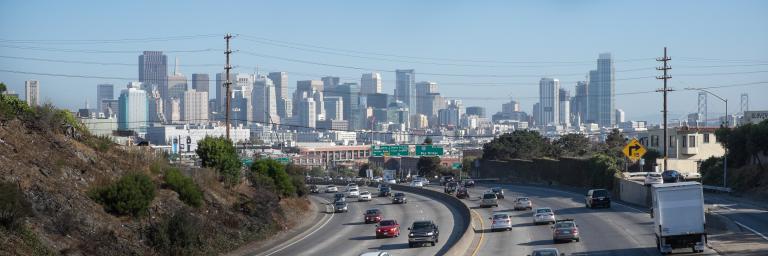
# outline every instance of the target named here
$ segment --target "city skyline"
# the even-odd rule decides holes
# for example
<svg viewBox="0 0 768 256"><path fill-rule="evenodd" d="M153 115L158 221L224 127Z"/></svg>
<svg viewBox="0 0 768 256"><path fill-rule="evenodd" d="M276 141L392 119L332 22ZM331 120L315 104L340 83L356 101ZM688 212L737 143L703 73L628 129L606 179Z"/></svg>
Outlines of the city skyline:
<svg viewBox="0 0 768 256"><path fill-rule="evenodd" d="M615 60L616 109L624 109L628 120L645 120L656 124L661 117L658 111L662 96L651 92L661 87L655 68L663 46L669 46L672 66L670 86L678 90L670 95L670 119L686 119L688 114L696 111L697 93L681 90L686 87L737 86L714 90L736 103L742 92L757 95L768 94L766 83L765 60L768 53L762 45L768 44L768 23L763 15L748 15L766 7L764 2L740 2L727 5L715 5L708 2L680 2L670 4L665 12L647 12L648 17L627 13L624 9L637 7L640 14L651 7L624 3L548 3L541 5L498 3L482 6L446 4L427 18L420 20L407 16L426 9L427 5L415 4L405 14L385 14L402 20L391 25L370 21L355 25L333 23L338 32L375 23L385 34L400 31L395 38L360 44L359 39L332 33L320 38L310 29L340 20L335 18L305 27L293 25L289 31L270 28L265 32L254 33L239 25L232 27L232 32L238 32L233 42L235 73L287 72L287 93L292 94L297 81L339 76L341 82L361 82L361 74L381 72L382 93L395 94L395 69L415 69L416 81L433 81L440 84L442 97L463 100L467 106L483 106L489 114L499 112L503 103L513 99L520 102L521 110L531 114L534 103L538 102L537 83L542 76L560 79L562 88L575 91L576 82L586 80L587 72L594 70L598 53L610 52ZM83 102L97 102L94 93L76 94L70 91L92 90L99 84L109 83L119 85L138 80L134 67L115 65L63 64L49 60L69 60L80 62L131 63L143 51L162 50L169 60L180 58L185 74L207 74L212 77L223 69L223 55L220 51L182 52L186 50L223 48L222 32L211 23L193 31L181 24L190 20L171 21L179 29L170 35L164 27L126 26L127 20L118 19L101 24L97 29L111 28L109 33L100 34L100 38L67 29L55 31L56 25L38 21L21 26L0 28L8 46L0 48L7 57L29 57L48 60L40 61L0 58L0 67L5 70L44 73L117 77L125 79L95 79L9 73L3 73L3 80L12 91L22 92L25 80L40 80L40 103L50 100L56 105L74 110L82 107ZM493 41L467 41L474 36L491 35L488 29L471 30L478 24L495 24L517 31L522 36L545 30L559 38L590 39L588 43L570 39L566 45L545 42L534 43L496 34ZM492 15L468 15L461 25L447 19L461 10L494 13L493 6L516 7L515 11L520 17L487 18ZM521 27L515 21L532 17L527 11L548 9L561 16L532 28ZM750 33L723 35L731 43L741 46L725 51L721 40L713 40L705 30L735 27ZM599 12L629 16L599 29L586 26L602 20L593 15ZM352 13L368 4L339 5L331 3L317 7L339 13ZM196 38L179 40L107 41L123 38L151 38L184 35L207 35ZM664 26L673 33L656 33L655 28L662 26L653 17L683 14L689 18L665 20ZM433 40L398 42L403 37L414 37L418 31L433 36ZM452 26L462 35L446 41L448 34L429 31ZM717 19L721 13L744 12L743 20ZM719 102L711 102L708 116L722 115L724 109ZM362 70L304 63L288 60L367 68ZM766 101L751 101L751 109L767 109ZM69 23L77 23L101 15L95 11ZM174 4L163 3L142 16L169 8ZM36 8L35 3L14 4L14 9ZM295 43L294 49L276 46L280 42ZM280 10L291 8L282 4L264 3ZM190 13L201 13L205 4L191 8ZM74 4L61 6L62 11L74 12ZM42 50L51 48L78 50L50 52ZM138 7L123 2L123 7L130 11ZM5 23L13 24L11 14L2 18ZM698 26L689 26L687 21L696 21ZM571 30L588 33L575 36ZM286 20L278 19L278 24L290 24ZM96 4L93 10L108 7ZM576 21L571 24L562 24L563 20ZM599 36L612 31L611 37ZM397 26L410 23L412 28ZM632 32L618 33L619 28ZM109 54L103 51L124 51ZM633 99L642 97L641 104ZM82 54L87 49L95 53Z"/></svg>

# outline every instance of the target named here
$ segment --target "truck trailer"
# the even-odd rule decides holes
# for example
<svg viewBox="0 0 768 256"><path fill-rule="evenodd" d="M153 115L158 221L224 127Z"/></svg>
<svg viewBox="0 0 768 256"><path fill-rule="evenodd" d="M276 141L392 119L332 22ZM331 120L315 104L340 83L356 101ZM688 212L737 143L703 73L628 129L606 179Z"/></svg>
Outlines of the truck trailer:
<svg viewBox="0 0 768 256"><path fill-rule="evenodd" d="M654 221L654 228L657 246L660 252L664 254L671 253L673 249L684 248L690 248L695 252L703 252L706 245L706 225L704 209L703 191L700 183L696 182L678 182L680 183L652 184L652 203L651 216Z"/></svg>

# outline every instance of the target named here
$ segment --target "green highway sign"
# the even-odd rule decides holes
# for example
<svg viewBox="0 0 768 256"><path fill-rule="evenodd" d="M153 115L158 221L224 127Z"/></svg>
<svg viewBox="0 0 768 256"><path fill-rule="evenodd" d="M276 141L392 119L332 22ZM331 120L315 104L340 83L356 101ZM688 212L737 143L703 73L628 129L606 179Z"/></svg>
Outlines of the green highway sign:
<svg viewBox="0 0 768 256"><path fill-rule="evenodd" d="M442 147L433 145L416 145L416 156L440 156L444 155L444 150Z"/></svg>
<svg viewBox="0 0 768 256"><path fill-rule="evenodd" d="M462 169L462 163L456 162L457 163L452 163L452 169Z"/></svg>
<svg viewBox="0 0 768 256"><path fill-rule="evenodd" d="M372 145L372 151L371 155L374 156L409 156L408 145Z"/></svg>
<svg viewBox="0 0 768 256"><path fill-rule="evenodd" d="M278 162L279 162L283 164L289 164L291 162L290 158L286 157L282 157L274 159Z"/></svg>

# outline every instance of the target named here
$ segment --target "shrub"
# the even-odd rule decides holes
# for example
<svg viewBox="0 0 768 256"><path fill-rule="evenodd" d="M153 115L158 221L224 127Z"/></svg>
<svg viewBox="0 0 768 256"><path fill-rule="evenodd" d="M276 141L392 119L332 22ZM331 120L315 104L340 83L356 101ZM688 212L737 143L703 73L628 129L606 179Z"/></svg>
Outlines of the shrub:
<svg viewBox="0 0 768 256"><path fill-rule="evenodd" d="M184 176L179 170L175 168L171 168L165 172L164 179L167 186L179 194L179 199L184 202L188 205L195 207L199 207L202 203L202 199L203 195L198 185L189 177Z"/></svg>
<svg viewBox="0 0 768 256"><path fill-rule="evenodd" d="M93 189L90 192L90 197L95 201L103 205L106 211L118 215L129 215L138 216L144 214L147 210L155 195L155 186L147 175L138 173L132 173L124 176L117 182L107 186Z"/></svg>
<svg viewBox="0 0 768 256"><path fill-rule="evenodd" d="M0 115L8 119L12 119L20 116L22 117L33 113L32 109L27 104L27 103L15 97L11 97L2 95L0 95Z"/></svg>
<svg viewBox="0 0 768 256"><path fill-rule="evenodd" d="M233 185L239 182L242 163L240 161L231 140L221 137L205 137L204 139L199 141L196 153L200 157L203 167L209 167L217 169L228 184Z"/></svg>
<svg viewBox="0 0 768 256"><path fill-rule="evenodd" d="M260 159L251 164L251 172L255 172L269 177L273 180L277 192L282 195L288 197L296 195L296 190L290 176L288 174L285 170L285 165L282 164L272 159Z"/></svg>
<svg viewBox="0 0 768 256"><path fill-rule="evenodd" d="M16 184L9 182L0 182L0 224L7 229L16 230L21 226L21 220L25 217L30 216L32 213L31 204L26 199Z"/></svg>
<svg viewBox="0 0 768 256"><path fill-rule="evenodd" d="M303 177L293 175L295 176L291 176L291 180L297 196L302 197L308 194L309 194L309 192Z"/></svg>
<svg viewBox="0 0 768 256"><path fill-rule="evenodd" d="M180 210L156 223L149 227L147 234L149 244L163 254L170 255L188 255L194 253L193 249L201 244L200 236L202 227L200 221L190 214Z"/></svg>

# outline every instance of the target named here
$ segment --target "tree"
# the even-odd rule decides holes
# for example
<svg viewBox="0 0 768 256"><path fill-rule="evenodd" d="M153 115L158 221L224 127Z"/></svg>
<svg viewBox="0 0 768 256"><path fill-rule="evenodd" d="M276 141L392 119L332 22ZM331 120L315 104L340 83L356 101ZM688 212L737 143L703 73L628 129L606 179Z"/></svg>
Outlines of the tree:
<svg viewBox="0 0 768 256"><path fill-rule="evenodd" d="M518 130L511 133L504 134L488 143L483 146L483 159L496 160L527 159L539 158L547 156L554 157L554 151L548 139L540 135L537 131L523 130Z"/></svg>
<svg viewBox="0 0 768 256"><path fill-rule="evenodd" d="M221 137L212 137L206 136L204 139L199 141L196 152L202 162L202 166L216 169L228 184L233 185L239 183L242 163L241 163L231 140Z"/></svg>
<svg viewBox="0 0 768 256"><path fill-rule="evenodd" d="M272 179L274 183L276 189L278 193L282 195L288 197L296 195L296 187L295 187L291 177L285 170L285 166L275 160L271 159L260 159L251 164L251 172L266 176ZM251 184L255 184L253 180Z"/></svg>
<svg viewBox="0 0 768 256"><path fill-rule="evenodd" d="M0 95L3 95L7 90L7 88L5 84L4 83L0 83Z"/></svg>
<svg viewBox="0 0 768 256"><path fill-rule="evenodd" d="M561 156L575 157L584 156L588 154L590 149L591 143L588 138L581 134L567 134L562 136L558 139L554 141L553 145L555 149L556 155Z"/></svg>
<svg viewBox="0 0 768 256"><path fill-rule="evenodd" d="M361 165L358 171L358 176L361 177L367 177L367 170L370 169L370 165L366 163L366 164Z"/></svg>
<svg viewBox="0 0 768 256"><path fill-rule="evenodd" d="M439 157L431 156L423 156L419 158L417 164L417 168L421 176L431 177L439 174L441 170L440 159Z"/></svg>
<svg viewBox="0 0 768 256"><path fill-rule="evenodd" d="M428 137L424 139L423 144L430 145L434 144L433 143L433 141L431 137Z"/></svg>
<svg viewBox="0 0 768 256"><path fill-rule="evenodd" d="M654 169L653 168L653 167L656 163L658 158L662 158L662 157L661 153L657 150L652 148L649 148L643 158L645 162L644 169L649 171Z"/></svg>

